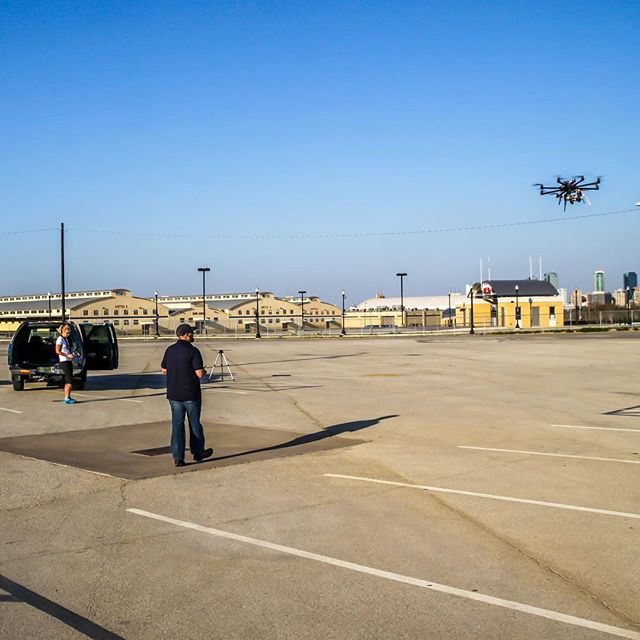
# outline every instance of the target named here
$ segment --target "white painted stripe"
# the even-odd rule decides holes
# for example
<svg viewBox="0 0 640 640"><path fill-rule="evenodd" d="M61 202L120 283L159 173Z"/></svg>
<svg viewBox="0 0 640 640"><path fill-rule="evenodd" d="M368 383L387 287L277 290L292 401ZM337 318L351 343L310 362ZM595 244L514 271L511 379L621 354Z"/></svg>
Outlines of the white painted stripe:
<svg viewBox="0 0 640 640"><path fill-rule="evenodd" d="M640 460L631 460L584 456L567 454L549 453L520 450L493 448L470 446L462 446L462 445L457 448L468 449L496 452L511 453L552 457L569 458L587 460L611 462L615 462L633 464L640 464Z"/></svg>
<svg viewBox="0 0 640 640"><path fill-rule="evenodd" d="M622 428L604 427L582 426L571 425L557 424L552 424L551 427L577 429L592 430L615 431L631 432L640 433L640 429L628 429Z"/></svg>
<svg viewBox="0 0 640 640"><path fill-rule="evenodd" d="M362 481L387 485L412 488L441 493L446 493L511 502L576 511L631 518L640 519L640 514L607 510L597 508L585 507L573 505L513 497L438 487L424 485L420 485L362 477L329 473L324 476L330 477Z"/></svg>
<svg viewBox="0 0 640 640"><path fill-rule="evenodd" d="M640 633L630 630L566 614L484 594L437 583L431 581L382 570L299 549L188 522L130 507L127 512L185 528L290 555L385 579L488 604L588 629L602 632L613 636L635 640L640 640Z"/></svg>
<svg viewBox="0 0 640 640"><path fill-rule="evenodd" d="M234 394L247 395L247 391L242 391L227 389L216 389L214 390L218 393L229 393Z"/></svg>
<svg viewBox="0 0 640 640"><path fill-rule="evenodd" d="M20 411L7 408L0 407L0 410L17 414L21 414L24 412Z"/></svg>
<svg viewBox="0 0 640 640"><path fill-rule="evenodd" d="M144 401L135 399L117 398L94 395L72 392L72 396L83 398L86 398L98 400L114 400L130 402L138 403L142 403Z"/></svg>

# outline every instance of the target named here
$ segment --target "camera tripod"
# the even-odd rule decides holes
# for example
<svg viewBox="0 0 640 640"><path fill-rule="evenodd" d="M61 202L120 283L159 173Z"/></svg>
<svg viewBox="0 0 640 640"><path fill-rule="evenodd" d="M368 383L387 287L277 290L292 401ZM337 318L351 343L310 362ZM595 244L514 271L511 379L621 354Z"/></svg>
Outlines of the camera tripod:
<svg viewBox="0 0 640 640"><path fill-rule="evenodd" d="M215 372L218 365L220 369L220 380L224 382L225 368L231 380L235 382L235 379L229 365L223 350L219 350L217 356L209 374L207 379L208 383L212 381L212 377L217 375Z"/></svg>

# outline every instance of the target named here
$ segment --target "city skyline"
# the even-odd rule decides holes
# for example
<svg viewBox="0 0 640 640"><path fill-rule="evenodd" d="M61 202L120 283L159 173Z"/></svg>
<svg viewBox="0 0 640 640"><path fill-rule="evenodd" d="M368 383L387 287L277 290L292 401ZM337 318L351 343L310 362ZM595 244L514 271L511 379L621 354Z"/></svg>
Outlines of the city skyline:
<svg viewBox="0 0 640 640"><path fill-rule="evenodd" d="M562 288L589 290L595 268L612 275L636 270L640 194L635 173L640 132L636 124L640 90L628 67L640 54L634 26L640 19L638 3L544 5L544 12L511 3L494 3L489 10L469 1L450 5L298 3L179 5L167 1L81 5L64 0L54 5L36 0L0 6L0 37L3 42L3 155L0 159L0 207L3 213L2 295L59 289L59 224L64 222L68 290L127 286L147 297L155 291L197 293L201 285L197 267L211 267L207 282L216 291L252 290L267 284L288 296L303 288L335 301L345 289L351 301L398 291L397 272L406 272L406 295L458 291L479 278L479 260L490 260L492 279L527 278L530 256L542 256L544 270L558 273ZM588 193L592 204L569 205L565 211L531 185L583 173L588 177L603 176L600 190ZM586 84L567 83L566 69L588 69ZM570 38L565 25L567 11L573 17Z"/></svg>

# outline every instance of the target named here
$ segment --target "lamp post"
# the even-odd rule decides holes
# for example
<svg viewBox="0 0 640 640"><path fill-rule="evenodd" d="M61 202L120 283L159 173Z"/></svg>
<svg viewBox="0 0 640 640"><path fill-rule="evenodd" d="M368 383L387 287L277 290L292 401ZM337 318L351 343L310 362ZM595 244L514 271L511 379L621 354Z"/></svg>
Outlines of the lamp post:
<svg viewBox="0 0 640 640"><path fill-rule="evenodd" d="M51 300L51 293L52 292L48 291L48 319L50 320L52 319Z"/></svg>
<svg viewBox="0 0 640 640"><path fill-rule="evenodd" d="M345 299L346 295L345 291L341 291L342 301L342 325L341 334L342 336L346 335L345 324Z"/></svg>
<svg viewBox="0 0 640 640"><path fill-rule="evenodd" d="M255 338L259 339L260 337L261 339L260 326L259 303L259 290L257 287L255 291L256 299L256 309L255 313L256 319L256 333Z"/></svg>
<svg viewBox="0 0 640 640"><path fill-rule="evenodd" d="M533 325L532 306L532 300L531 296L528 300L530 309L530 327L534 326Z"/></svg>
<svg viewBox="0 0 640 640"><path fill-rule="evenodd" d="M629 285L627 285L626 290L626 295L627 317L627 322L630 327L632 325L631 316L631 304L630 289Z"/></svg>
<svg viewBox="0 0 640 640"><path fill-rule="evenodd" d="M579 307L578 296L578 292L577 287L574 291L574 296L575 316L575 323L578 324L579 318Z"/></svg>
<svg viewBox="0 0 640 640"><path fill-rule="evenodd" d="M301 296L301 330L303 333L304 329L304 296L306 292L306 290L299 290L298 292Z"/></svg>
<svg viewBox="0 0 640 640"><path fill-rule="evenodd" d="M202 297L203 317L202 330L202 334L206 337L206 310L205 287L205 279L206 273L210 271L210 268L198 268L197 270L202 273L203 290Z"/></svg>
<svg viewBox="0 0 640 640"><path fill-rule="evenodd" d="M520 320L519 297L519 285L515 284L516 303L515 310L515 321L516 319L515 327L516 329L520 329L520 325L519 320Z"/></svg>
<svg viewBox="0 0 640 640"><path fill-rule="evenodd" d="M408 273L396 273L396 277L400 277L400 287L401 309L401 326L405 327L404 301L403 303L403 279Z"/></svg>
<svg viewBox="0 0 640 640"><path fill-rule="evenodd" d="M159 324L158 303L158 290L154 291L155 307L155 333L156 337L159 337Z"/></svg>
<svg viewBox="0 0 640 640"><path fill-rule="evenodd" d="M448 295L448 325L451 329L452 324L451 311L451 293L449 290Z"/></svg>
<svg viewBox="0 0 640 640"><path fill-rule="evenodd" d="M471 288L470 293L470 334L475 334L474 323L474 295L473 288Z"/></svg>

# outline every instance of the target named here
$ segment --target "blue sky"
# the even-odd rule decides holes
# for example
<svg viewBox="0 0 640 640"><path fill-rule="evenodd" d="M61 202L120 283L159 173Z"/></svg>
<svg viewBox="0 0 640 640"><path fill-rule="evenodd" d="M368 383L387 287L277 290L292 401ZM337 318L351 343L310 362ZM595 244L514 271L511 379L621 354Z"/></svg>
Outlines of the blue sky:
<svg viewBox="0 0 640 640"><path fill-rule="evenodd" d="M565 217L632 209L640 199L640 93L637 68L640 61L640 5L636 2L55 2L7 1L0 4L0 206L3 218L0 295L59 290L59 223L66 223L67 289L130 287L137 295L196 293L202 288L197 266L211 266L207 288L219 292L263 288L284 296L303 289L337 303L344 288L352 305L374 294L398 295L398 271L406 271L405 295L440 295L479 278L479 258L490 259L493 278L528 277L530 255L537 275L540 255L545 271L558 271L562 287L591 289L594 269L606 270L608 290L621 287L623 271L640 271L639 208L630 213L526 225L496 226L564 217L553 197L541 198L531 184L573 174L604 175L602 190L591 195L592 206L570 206ZM453 232L432 230L485 225L492 228Z"/></svg>

